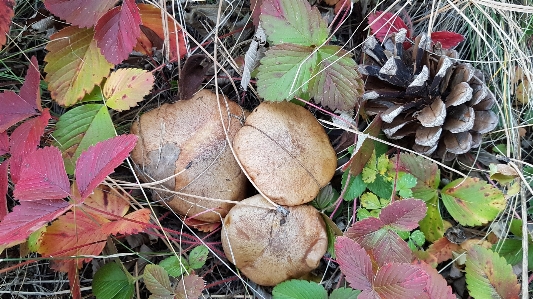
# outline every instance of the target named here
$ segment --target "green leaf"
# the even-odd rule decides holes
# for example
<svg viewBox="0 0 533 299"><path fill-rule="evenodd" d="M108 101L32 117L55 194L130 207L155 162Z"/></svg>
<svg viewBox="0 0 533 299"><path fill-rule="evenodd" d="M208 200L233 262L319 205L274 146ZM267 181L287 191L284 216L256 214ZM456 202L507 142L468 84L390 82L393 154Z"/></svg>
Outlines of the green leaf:
<svg viewBox="0 0 533 299"><path fill-rule="evenodd" d="M92 289L94 294L97 299L129 299L133 297L135 287L132 276L123 270L122 266L114 262L111 262L101 267L95 274L92 283Z"/></svg>
<svg viewBox="0 0 533 299"><path fill-rule="evenodd" d="M365 192L361 197L361 205L367 209L371 210L372 209L380 209L383 207L382 206L378 197L374 194L370 192Z"/></svg>
<svg viewBox="0 0 533 299"><path fill-rule="evenodd" d="M144 269L143 279L147 289L152 293L149 299L156 299L154 298L163 299L174 299L174 292L169 279L168 274L163 267L157 265L149 264Z"/></svg>
<svg viewBox="0 0 533 299"><path fill-rule="evenodd" d="M363 181L367 184L373 183L378 173L376 164L377 162L376 156L374 151L371 156L367 163L363 169L362 173L362 177Z"/></svg>
<svg viewBox="0 0 533 299"><path fill-rule="evenodd" d="M438 196L436 194L433 198L427 201L426 202L427 209L425 217L419 223L420 229L426 237L428 241L433 242L439 239L444 236L444 223L442 217L440 213Z"/></svg>
<svg viewBox="0 0 533 299"><path fill-rule="evenodd" d="M261 59L261 64L258 68L258 76L257 87L259 95L268 101L276 101L289 100L300 95L308 90L308 82L317 63L317 53L312 54L313 49L309 47L287 44L283 44L271 47L265 54L265 58Z"/></svg>
<svg viewBox="0 0 533 299"><path fill-rule="evenodd" d="M310 94L315 101L332 109L346 111L353 109L357 103L357 99L360 98L364 91L362 79L357 71L355 62L348 53L337 46L323 46L318 49L318 65L315 69L309 89Z"/></svg>
<svg viewBox="0 0 533 299"><path fill-rule="evenodd" d="M476 178L467 177L463 179L458 179L449 183L443 188L441 193L443 202L449 212L456 221L463 225L470 226L475 226L484 224L494 219L505 207L506 202L502 192L498 189Z"/></svg>
<svg viewBox="0 0 533 299"><path fill-rule="evenodd" d="M396 184L396 188L399 193L400 196L404 198L409 198L413 196L413 191L412 193L411 188L415 187L417 183L417 178L412 175L408 173L400 172L398 174L398 179Z"/></svg>
<svg viewBox="0 0 533 299"><path fill-rule="evenodd" d="M426 239L424 233L419 230L416 230L411 233L410 238L414 243L416 245L419 247L420 247L425 244Z"/></svg>
<svg viewBox="0 0 533 299"><path fill-rule="evenodd" d="M387 172L390 162L387 156L388 155L382 154L378 156L376 168L378 172L382 175L385 175L386 171ZM377 153L376 151L376 155L378 155Z"/></svg>
<svg viewBox="0 0 533 299"><path fill-rule="evenodd" d="M339 196L339 194L331 185L330 183L323 188L319 191L319 193L316 197L311 203L314 207L321 211L326 211L331 212L335 207L335 203Z"/></svg>
<svg viewBox="0 0 533 299"><path fill-rule="evenodd" d="M160 266L166 270L166 271L170 276L177 277L181 276L183 273L190 270L190 267L188 263L184 258L180 256L179 258L173 255L163 260L159 263L159 267Z"/></svg>
<svg viewBox="0 0 533 299"><path fill-rule="evenodd" d="M348 187L347 188L344 194L344 200L348 201L352 201L356 198L360 196L366 190L367 186L362 179L362 175L360 174L355 177L351 176ZM342 180L342 186L343 190L345 189L347 179L349 172L350 171L346 171L343 173Z"/></svg>
<svg viewBox="0 0 533 299"><path fill-rule="evenodd" d="M378 218L378 217L371 214L368 210L363 208L359 208L357 211L357 218L360 222L362 220L370 217L374 217Z"/></svg>
<svg viewBox="0 0 533 299"><path fill-rule="evenodd" d="M102 104L86 104L72 109L60 116L59 120L56 125L56 129L53 135L57 147L61 150L67 173L73 174L76 162L82 152L86 150L91 146L97 143L111 138L116 136L114 126L106 106Z"/></svg>
<svg viewBox="0 0 533 299"><path fill-rule="evenodd" d="M260 18L263 27L267 35L267 40L274 45L285 43L290 43L305 46L319 46L327 40L329 33L327 24L322 18L319 11L316 7L311 8L310 4L306 1L298 0L299 1L289 0L264 0L262 5Z"/></svg>
<svg viewBox="0 0 533 299"><path fill-rule="evenodd" d="M199 269L203 267L208 257L209 252L208 248L204 245L201 245L196 247L192 250L191 251L189 255L189 267L193 269Z"/></svg>
<svg viewBox="0 0 533 299"><path fill-rule="evenodd" d="M336 258L334 246L335 240L337 236L341 236L344 234L343 233L333 221L325 214L321 212L320 213L320 214L326 226L327 237L328 241L328 246L327 251L331 256L332 258Z"/></svg>
<svg viewBox="0 0 533 299"><path fill-rule="evenodd" d="M333 291L330 295L329 299L357 299L358 295L362 292L360 290L356 290L349 288L340 288L333 290Z"/></svg>
<svg viewBox="0 0 533 299"><path fill-rule="evenodd" d="M414 199L415 198L421 199L427 202L435 198L438 194L438 188L440 181L440 171L437 164L430 161L423 157L412 154L402 153L399 157L399 162L396 164L397 156L395 156L391 159L394 171L399 171L409 173L418 179L416 185L412 189Z"/></svg>
<svg viewBox="0 0 533 299"><path fill-rule="evenodd" d="M492 250L498 252L499 255L506 259L506 260L510 265L514 265L518 264L522 262L522 240L518 239L505 239L502 244L495 244L492 246ZM533 270L533 246L529 245L528 248L528 269L529 271Z"/></svg>
<svg viewBox="0 0 533 299"><path fill-rule="evenodd" d="M307 281L303 280L290 280L281 283L274 287L272 291L273 299L326 299L328 298L326 290L320 285L314 282Z"/></svg>
<svg viewBox="0 0 533 299"><path fill-rule="evenodd" d="M466 277L467 287L471 296L476 299L493 298L518 298L520 291L520 286L517 282L517 277L513 272L511 267L504 259L494 252L477 245L467 252L466 269Z"/></svg>
<svg viewBox="0 0 533 299"><path fill-rule="evenodd" d="M387 199L391 198L392 192L392 183L388 181L386 181L385 177L378 174L373 182L367 185L368 189L374 193L379 197L382 198Z"/></svg>

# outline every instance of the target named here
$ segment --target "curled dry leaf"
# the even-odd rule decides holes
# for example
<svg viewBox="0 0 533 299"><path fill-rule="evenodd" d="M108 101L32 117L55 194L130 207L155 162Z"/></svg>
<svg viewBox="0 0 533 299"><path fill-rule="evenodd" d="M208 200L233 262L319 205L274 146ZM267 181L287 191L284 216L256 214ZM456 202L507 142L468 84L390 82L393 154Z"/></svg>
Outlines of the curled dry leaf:
<svg viewBox="0 0 533 299"><path fill-rule="evenodd" d="M285 215L272 209L272 205L265 200L261 195L256 195L242 201L242 203L232 208L224 220L222 231L222 245L227 258L233 263L250 279L259 285L273 286L288 279L301 277L316 268L327 249L328 242L325 224L317 210L307 205L288 207L289 214Z"/></svg>
<svg viewBox="0 0 533 299"><path fill-rule="evenodd" d="M217 96L210 91L204 90L197 93L194 98L170 104L165 104L158 108L143 114L132 126L131 132L139 136L139 140L132 153L132 158L137 165L137 170L144 181L150 182L168 179L161 186L170 190L208 198L238 201L245 197L246 179L235 159L227 143L219 112L219 102L225 124L230 141L241 127L238 117L243 115L242 109L235 103L227 100L228 107L222 95L217 102ZM233 204L187 196L175 195L166 192L153 193L156 200L169 199L168 206L181 215L208 222L219 222L231 208Z"/></svg>
<svg viewBox="0 0 533 299"><path fill-rule="evenodd" d="M331 179L335 171L337 163L336 155L323 128L309 111L302 107L289 102L282 102L278 103L264 102L257 107L247 118L244 126L236 135L233 143L236 155L258 188L268 197L280 205L294 206L311 201L318 193Z"/></svg>

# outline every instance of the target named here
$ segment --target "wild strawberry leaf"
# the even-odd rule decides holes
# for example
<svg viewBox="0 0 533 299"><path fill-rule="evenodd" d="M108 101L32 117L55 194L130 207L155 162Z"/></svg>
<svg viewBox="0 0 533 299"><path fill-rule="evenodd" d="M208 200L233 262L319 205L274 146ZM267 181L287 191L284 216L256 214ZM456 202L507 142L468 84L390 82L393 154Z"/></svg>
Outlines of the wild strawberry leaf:
<svg viewBox="0 0 533 299"><path fill-rule="evenodd" d="M446 31L438 31L436 32L432 32L431 34L431 38L432 42L436 43L439 42L444 49L450 49L454 48L461 42L465 39L463 35L454 32Z"/></svg>
<svg viewBox="0 0 533 299"><path fill-rule="evenodd" d="M496 252L501 256L506 259L509 264L513 266L518 264L518 263L522 262L523 249L522 248L522 239L506 239L499 243L493 245L492 250ZM528 248L528 263L527 261L529 271L533 271L533 245L530 241Z"/></svg>
<svg viewBox="0 0 533 299"><path fill-rule="evenodd" d="M175 290L175 299L183 299L196 298L201 296L204 288L205 284L204 280L200 277L194 274L189 275L185 276L177 283Z"/></svg>
<svg viewBox="0 0 533 299"><path fill-rule="evenodd" d="M104 104L86 104L74 108L68 111L59 117L59 121L56 124L55 130L52 136L54 137L55 143L61 151L65 163L65 167L68 174L74 174L75 166L77 160L82 152L88 149L90 146L102 141L106 140L115 136L115 132L114 125L109 114L108 109Z"/></svg>
<svg viewBox="0 0 533 299"><path fill-rule="evenodd" d="M114 262L110 262L101 267L95 274L92 283L92 290L96 298L115 299L132 299L135 291L135 279L126 271L123 268L120 264Z"/></svg>
<svg viewBox="0 0 533 299"><path fill-rule="evenodd" d="M208 257L209 252L208 248L204 245L201 245L196 247L192 250L191 251L189 255L189 266L193 269L199 269L203 267Z"/></svg>
<svg viewBox="0 0 533 299"><path fill-rule="evenodd" d="M185 257L179 256L178 257L174 255L173 255L163 260L159 263L159 266L163 267L170 276L175 277L175 278L180 276L187 271L191 271L192 269L190 267Z"/></svg>
<svg viewBox="0 0 533 299"><path fill-rule="evenodd" d="M442 275L438 273L436 269L432 267L428 264L420 261L415 261L413 264L417 267L422 270L428 275L428 279L426 288L426 292L430 299L457 299L447 282Z"/></svg>
<svg viewBox="0 0 533 299"><path fill-rule="evenodd" d="M379 295L383 299L410 298L415 298L423 293L428 281L428 275L420 268L409 264L387 263L378 269L374 279L373 288Z"/></svg>
<svg viewBox="0 0 533 299"><path fill-rule="evenodd" d="M467 287L471 296L475 298L519 298L520 286L517 282L517 278L513 271L511 266L504 259L494 252L475 244L467 253L466 270L466 277Z"/></svg>
<svg viewBox="0 0 533 299"><path fill-rule="evenodd" d="M407 37L409 37L409 30L407 26L401 18L397 14L393 14L389 12L377 11L375 13L371 13L368 17L368 22L370 26L372 33L378 40L383 41L387 35L397 32L402 28L407 30Z"/></svg>
<svg viewBox="0 0 533 299"><path fill-rule="evenodd" d="M314 282L303 280L294 279L277 284L272 291L273 299L327 299L328 297L326 290L320 285Z"/></svg>
<svg viewBox="0 0 533 299"><path fill-rule="evenodd" d="M21 98L36 110L42 111L40 93L40 75L38 63L36 56L31 56L30 62L26 76L25 75L25 80L20 90L19 94Z"/></svg>
<svg viewBox="0 0 533 299"><path fill-rule="evenodd" d="M12 19L14 15L14 11L13 9L15 5L15 1L13 0L0 0L0 50L4 44L5 46L5 44L7 40L6 36L9 32L11 23L11 19Z"/></svg>
<svg viewBox="0 0 533 299"><path fill-rule="evenodd" d="M317 102L334 110L348 111L354 108L357 103L357 99L364 93L363 83L359 74L356 70L356 63L348 53L337 46L321 46L318 51L318 65L315 69L309 89L310 96ZM300 3L306 1L296 1Z"/></svg>
<svg viewBox="0 0 533 299"><path fill-rule="evenodd" d="M326 23L322 18L317 8L313 7L306 1L280 0L263 0L261 7L261 12L260 19L267 35L267 40L275 45L286 43L290 43L302 46L320 46L327 40L329 31Z"/></svg>
<svg viewBox="0 0 533 299"><path fill-rule="evenodd" d="M104 14L98 21L95 28L95 33L94 37L101 52L110 63L117 64L128 58L133 49L141 32L140 28L141 20L138 7L136 5L134 0L124 0L121 6L113 8Z"/></svg>
<svg viewBox="0 0 533 299"><path fill-rule="evenodd" d="M153 294L149 298L156 298L161 299L165 298L172 299L174 298L174 294L173 289L170 282L169 275L163 267L157 265L149 264L144 268L143 279L147 289Z"/></svg>
<svg viewBox="0 0 533 299"><path fill-rule="evenodd" d="M9 159L8 159L1 162L0 167L0 223L8 213L7 201L8 183L8 171Z"/></svg>
<svg viewBox="0 0 533 299"><path fill-rule="evenodd" d="M46 147L35 151L27 155L23 160L20 178L14 189L14 197L19 200L61 199L67 197L70 193L70 183L65 170L63 161L61 157L61 152L55 147Z"/></svg>
<svg viewBox="0 0 533 299"><path fill-rule="evenodd" d="M7 91L0 93L0 105L2 109L0 112L0 132L4 132L10 127L18 122L36 114L40 111L42 111L40 97L40 89L39 85L40 79L40 75L38 68L37 60L34 55L30 61L30 65L23 84L18 95L11 91Z"/></svg>
<svg viewBox="0 0 533 299"><path fill-rule="evenodd" d="M119 220L106 223L102 226L101 231L109 235L111 234L115 235L117 234L128 235L135 234L144 231L146 228L146 224L149 222L151 213L149 209L141 209L128 214L124 218Z"/></svg>
<svg viewBox="0 0 533 299"><path fill-rule="evenodd" d="M139 11L142 23L141 28L147 28L146 32L151 32L150 37L143 31L138 39L139 43L135 47L136 50L146 54L152 54L152 46L158 49L162 49L163 43L165 36L164 31L163 20L161 16L161 9L153 5L147 4L138 4ZM184 34L180 27L174 19L169 16L167 16L166 22L168 26L168 32L170 49L169 54L171 60L175 60L183 58L187 53L186 43L184 39ZM143 41L148 42L144 46L139 44ZM154 41L155 38L157 42Z"/></svg>
<svg viewBox="0 0 533 299"><path fill-rule="evenodd" d="M73 208L73 211L61 216L49 226L43 236L43 239L39 247L38 252L44 256L65 257L81 255L99 255L105 246L108 235L101 231L100 227L110 221L96 214L91 214L78 208ZM51 261L51 268L57 271L67 272L71 261L68 259L55 259ZM80 268L83 262L89 262L93 258L88 257L77 260Z"/></svg>
<svg viewBox="0 0 533 299"><path fill-rule="evenodd" d="M357 299L359 294L361 293L361 291L352 289L350 288L338 288L334 290L333 290L329 297L329 299Z"/></svg>
<svg viewBox="0 0 533 299"><path fill-rule="evenodd" d="M104 97L107 99L106 103L109 108L120 111L127 110L135 106L149 93L153 86L154 81L154 77L152 73L145 70L139 69L128 68L126 69L120 69L110 75L105 84L103 90Z"/></svg>
<svg viewBox="0 0 533 299"><path fill-rule="evenodd" d="M261 60L261 64L258 68L257 82L258 92L266 101L275 101L290 100L295 97L298 97L308 91L308 82L317 63L317 54L312 54L312 48L303 46L288 44L272 46L265 54L265 57Z"/></svg>
<svg viewBox="0 0 533 299"><path fill-rule="evenodd" d="M84 202L73 207L72 211L60 217L47 228L39 248L39 253L47 256L66 257L76 255L99 255L105 246L106 241L109 235L130 234L144 230L149 220L150 210L142 209L126 215L130 203L120 195L113 192L108 187L100 186ZM52 262L52 267L59 271L67 271L71 261L67 259L57 259ZM82 262L89 262L92 258L78 259L78 266L82 267Z"/></svg>
<svg viewBox="0 0 533 299"><path fill-rule="evenodd" d="M390 262L405 263L410 263L412 258L412 252L405 241L400 237L381 220L376 218L370 217L357 222L345 232L345 236L354 240L367 250L372 251L376 262L379 266Z"/></svg>
<svg viewBox="0 0 533 299"><path fill-rule="evenodd" d="M44 69L47 74L45 78L53 99L63 106L69 106L73 105L79 101L106 77L108 76L110 69L113 65L107 61L98 48L95 39L93 39L94 33L92 28L86 29L70 26L51 36L51 40L45 48L49 51L45 57L45 61L48 63Z"/></svg>
<svg viewBox="0 0 533 299"><path fill-rule="evenodd" d="M11 178L14 184L17 184L20 178L20 174L23 160L27 155L35 151L39 145L41 136L42 136L50 118L50 114L48 109L44 109L41 115L32 119L26 121L17 127L10 136L10 151L11 155L10 162L10 170Z"/></svg>
<svg viewBox="0 0 533 299"><path fill-rule="evenodd" d="M452 243L445 237L442 237L436 241L428 247L427 252L435 256L438 264L439 263L449 260L453 257L452 253L457 251L461 248L458 244Z"/></svg>
<svg viewBox="0 0 533 299"><path fill-rule="evenodd" d="M449 212L456 221L463 225L470 226L482 225L494 219L505 207L506 201L501 190L484 182L477 178L468 177L453 181L446 185L442 190L441 194L443 202Z"/></svg>
<svg viewBox="0 0 533 299"><path fill-rule="evenodd" d="M6 130L2 132L0 132L0 156L5 154L9 152L9 137Z"/></svg>
<svg viewBox="0 0 533 299"><path fill-rule="evenodd" d="M416 186L412 188L413 193L413 197L427 201L438 195L438 188L440 181L440 171L437 165L426 158L421 156L408 153L402 153L399 157L398 163L396 163L397 159L397 155L390 159L394 161L393 166L395 170L409 173L418 179Z"/></svg>
<svg viewBox="0 0 533 299"><path fill-rule="evenodd" d="M113 172L113 170L123 162L135 145L137 138L135 135L130 134L115 137L92 146L86 151L81 154L76 164L76 180L82 201L93 192L94 188L104 180L106 176Z"/></svg>
<svg viewBox="0 0 533 299"><path fill-rule="evenodd" d="M100 18L118 2L118 0L94 0L90 1L82 0L45 0L44 3L46 7L50 12L71 24L81 27L93 27Z"/></svg>
<svg viewBox="0 0 533 299"><path fill-rule="evenodd" d="M7 215L0 223L0 251L4 248L13 246L22 242L33 232L44 226L49 222L54 220L71 207L66 201L59 199L44 199L46 200L26 201L22 201L21 204L14 207L12 212Z"/></svg>
<svg viewBox="0 0 533 299"><path fill-rule="evenodd" d="M371 260L364 248L361 247L358 243L351 239L346 237L337 237L335 244L335 252L337 257L337 261L342 272L346 276L346 280L349 282L351 287L356 289L365 290L371 289L372 285L373 275Z"/></svg>
<svg viewBox="0 0 533 299"><path fill-rule="evenodd" d="M424 218L427 209L425 204L423 201L415 199L404 199L395 201L381 210L380 217L384 224L398 230L410 231L418 227L418 222Z"/></svg>

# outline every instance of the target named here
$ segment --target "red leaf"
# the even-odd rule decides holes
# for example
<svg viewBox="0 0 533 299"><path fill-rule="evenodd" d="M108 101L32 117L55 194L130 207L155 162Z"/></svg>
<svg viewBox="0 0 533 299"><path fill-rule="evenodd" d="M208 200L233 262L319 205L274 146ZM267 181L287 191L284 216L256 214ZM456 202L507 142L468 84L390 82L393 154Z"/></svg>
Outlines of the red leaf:
<svg viewBox="0 0 533 299"><path fill-rule="evenodd" d="M461 42L465 39L463 35L453 32L447 31L436 31L438 32L433 32L431 35L431 40L435 43L440 42L442 48L447 49L451 49L455 47Z"/></svg>
<svg viewBox="0 0 533 299"><path fill-rule="evenodd" d="M1 222L8 213L7 202L8 180L8 170L9 160L4 160L0 165L0 220Z"/></svg>
<svg viewBox="0 0 533 299"><path fill-rule="evenodd" d="M188 274L190 275L183 276L181 280L177 284L175 288L175 293L174 298L181 299L192 298L196 298L200 297L205 286L205 282L202 278L195 274Z"/></svg>
<svg viewBox="0 0 533 299"><path fill-rule="evenodd" d="M260 9L263 1L261 0L251 0L250 3L250 9L252 9L252 13L251 16L253 24L257 27L259 23L261 11Z"/></svg>
<svg viewBox="0 0 533 299"><path fill-rule="evenodd" d="M45 199L47 200L31 201L22 201L20 205L14 207L13 211L6 216L2 222L0 222L0 248L10 247L23 242L31 233L37 230L58 217L71 207L66 201L59 199Z"/></svg>
<svg viewBox="0 0 533 299"><path fill-rule="evenodd" d="M26 121L14 130L10 137L10 152L12 156L10 164L11 178L13 183L17 184L20 177L20 174L22 162L25 157L36 150L40 143L40 139L44 132L44 130L50 118L50 114L48 109L44 109L41 115L32 119Z"/></svg>
<svg viewBox="0 0 533 299"><path fill-rule="evenodd" d="M346 237L336 237L335 248L336 258L342 272L346 277L346 281L349 281L351 287L356 289L365 290L371 289L373 276L372 265L370 258L364 249L356 242Z"/></svg>
<svg viewBox="0 0 533 299"><path fill-rule="evenodd" d="M121 164L123 160L127 157L135 145L137 139L136 135L129 134L118 136L96 144L81 154L76 164L76 180L82 200L86 198L93 192L94 188L104 180L106 176L113 172L114 169Z"/></svg>
<svg viewBox="0 0 533 299"><path fill-rule="evenodd" d="M0 133L0 156L5 154L9 152L9 138L6 131Z"/></svg>
<svg viewBox="0 0 533 299"><path fill-rule="evenodd" d="M384 223L379 219L370 217L358 222L357 222L345 232L345 236L354 240L367 250L372 252L376 262L379 266L389 262L410 263L412 258L412 252L405 241L400 238L397 233L386 227Z"/></svg>
<svg viewBox="0 0 533 299"><path fill-rule="evenodd" d="M98 20L95 29L95 38L102 54L106 57L107 61L117 65L129 56L137 42L137 38L140 36L141 31L139 26L141 23L141 19L138 8L133 0L124 0L121 7L116 7L109 11Z"/></svg>
<svg viewBox="0 0 533 299"><path fill-rule="evenodd" d="M81 268L81 263L82 262L77 259L73 259L69 260L68 272L68 276L71 293L73 299L81 299L81 289L79 277L79 273L78 268Z"/></svg>
<svg viewBox="0 0 533 299"><path fill-rule="evenodd" d="M14 12L13 8L15 4L14 0L0 0L0 49L5 44L7 39L6 36L9 32L12 17L14 16Z"/></svg>
<svg viewBox="0 0 533 299"><path fill-rule="evenodd" d="M67 197L70 192L70 184L65 169L61 153L57 147L47 147L46 148L38 149L24 158L20 178L14 189L14 197L19 200L59 199Z"/></svg>
<svg viewBox="0 0 533 299"><path fill-rule="evenodd" d="M399 230L410 231L418 227L418 222L424 218L426 214L427 209L426 205L422 200L414 199L405 199L394 202L382 209L379 217L385 225L389 225Z"/></svg>
<svg viewBox="0 0 533 299"><path fill-rule="evenodd" d="M22 99L30 105L36 110L42 111L40 93L40 75L37 58L34 56L32 56L28 70L26 75L25 80L20 90L19 94Z"/></svg>
<svg viewBox="0 0 533 299"><path fill-rule="evenodd" d="M15 93L11 91L6 91L0 94L0 107L3 107L0 111L0 132L4 132L10 127L18 122L38 113L33 107L33 106L24 101L20 96Z"/></svg>
<svg viewBox="0 0 533 299"><path fill-rule="evenodd" d="M379 294L382 299L414 298L422 294L427 286L428 276L422 269L409 264L390 263L385 265L378 270L375 277L373 286L375 291Z"/></svg>
<svg viewBox="0 0 533 299"><path fill-rule="evenodd" d="M415 263L415 265L425 272L428 276L428 282L426 288L426 292L430 299L456 299L456 296L454 295L450 286L448 286L447 282L442 275L438 273L436 269L425 263L420 261ZM421 298L429 298L426 296L421 296Z"/></svg>
<svg viewBox="0 0 533 299"><path fill-rule="evenodd" d="M118 2L118 0L93 0L89 1L85 0L45 0L44 3L46 7L51 13L72 24L81 27L93 27L100 18Z"/></svg>
<svg viewBox="0 0 533 299"><path fill-rule="evenodd" d="M388 12L377 11L376 13L373 13L368 16L368 22L371 29L373 35L380 41L384 41L385 37L391 34L399 31L399 29L403 28L407 30L407 37L410 38L410 32L407 26L402 19L398 16Z"/></svg>

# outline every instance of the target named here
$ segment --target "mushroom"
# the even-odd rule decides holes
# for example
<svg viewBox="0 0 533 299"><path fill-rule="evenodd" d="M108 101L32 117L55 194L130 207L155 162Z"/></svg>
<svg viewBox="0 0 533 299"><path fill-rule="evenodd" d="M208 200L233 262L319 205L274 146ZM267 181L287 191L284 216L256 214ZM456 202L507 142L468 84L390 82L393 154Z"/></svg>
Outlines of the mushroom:
<svg viewBox="0 0 533 299"><path fill-rule="evenodd" d="M259 190L273 201L281 205L290 206L299 205L311 201L318 193L333 177L337 164L336 154L323 128L309 111L305 108L289 102L262 102L247 118L245 124L238 132L233 141L234 149L237 157L248 174Z"/></svg>
<svg viewBox="0 0 533 299"><path fill-rule="evenodd" d="M239 205L234 206L227 215L224 220L221 234L222 244L226 257L251 280L260 285L273 286L283 281L294 278L300 278L316 268L327 249L328 242L325 224L319 212L311 206L303 205L288 207L289 214L284 214L278 210L272 209L272 205L260 195L256 195L242 201Z"/></svg>
<svg viewBox="0 0 533 299"><path fill-rule="evenodd" d="M141 178L146 182L150 182L169 179L161 184L170 190L201 197L238 201L244 199L247 179L236 161L227 142L220 116L216 94L203 89L191 99L163 105L142 115L131 127L131 132L140 137L131 155ZM192 196L175 195L159 191L154 193L155 200L169 199L168 204L171 209L182 215L191 216L198 220L208 222L219 222L233 205L229 203L203 199ZM220 106L230 141L241 127L239 118L244 114L240 106L220 96Z"/></svg>

